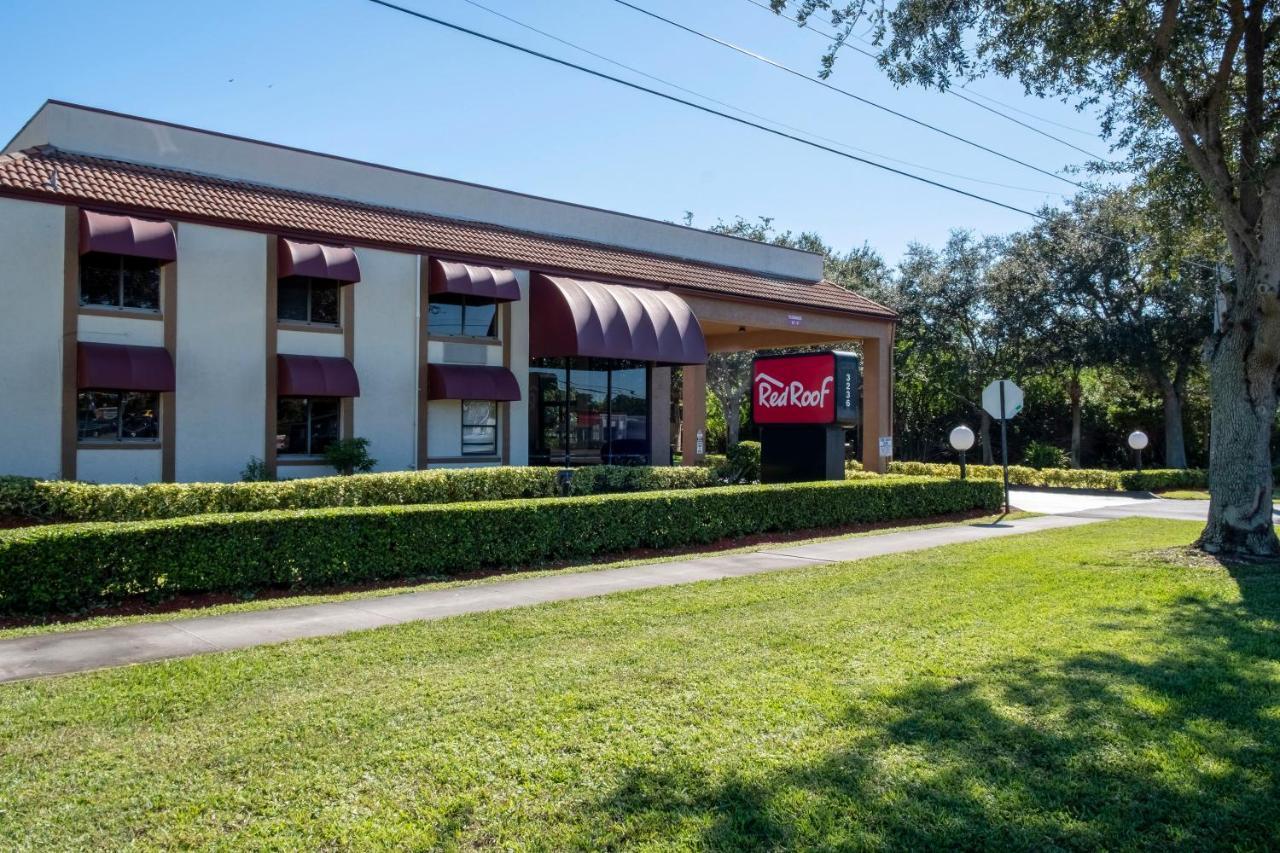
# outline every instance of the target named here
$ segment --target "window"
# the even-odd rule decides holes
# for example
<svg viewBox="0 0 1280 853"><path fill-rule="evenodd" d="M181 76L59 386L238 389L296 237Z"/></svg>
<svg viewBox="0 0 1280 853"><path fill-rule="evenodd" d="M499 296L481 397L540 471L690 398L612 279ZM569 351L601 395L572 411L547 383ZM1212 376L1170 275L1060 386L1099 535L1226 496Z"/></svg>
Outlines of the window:
<svg viewBox="0 0 1280 853"><path fill-rule="evenodd" d="M647 464L649 460L649 366L642 362L588 358L532 359L530 366L530 461L534 464Z"/></svg>
<svg viewBox="0 0 1280 853"><path fill-rule="evenodd" d="M287 397L278 399L276 439L277 452L282 455L321 455L331 443L339 438L340 428L340 400L336 398L309 398Z"/></svg>
<svg viewBox="0 0 1280 853"><path fill-rule="evenodd" d="M155 442L159 440L159 392L80 391L77 400L78 440L82 442Z"/></svg>
<svg viewBox="0 0 1280 853"><path fill-rule="evenodd" d="M315 325L338 326L340 322L340 285L337 281L299 276L292 276L279 280L277 295L277 320Z"/></svg>
<svg viewBox="0 0 1280 853"><path fill-rule="evenodd" d="M430 300L428 312L428 334L435 336L472 337L497 337L497 303L464 296L443 296Z"/></svg>
<svg viewBox="0 0 1280 853"><path fill-rule="evenodd" d="M160 260L93 252L81 257L79 270L80 278L80 305L156 312L160 311Z"/></svg>
<svg viewBox="0 0 1280 853"><path fill-rule="evenodd" d="M497 403L492 401L463 400L462 405L462 455L497 455Z"/></svg>

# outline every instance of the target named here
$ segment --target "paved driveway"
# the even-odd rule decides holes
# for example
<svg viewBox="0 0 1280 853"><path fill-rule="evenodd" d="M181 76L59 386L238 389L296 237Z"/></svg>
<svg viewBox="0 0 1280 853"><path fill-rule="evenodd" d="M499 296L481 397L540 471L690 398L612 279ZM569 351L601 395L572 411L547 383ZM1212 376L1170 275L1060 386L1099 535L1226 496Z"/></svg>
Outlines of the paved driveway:
<svg viewBox="0 0 1280 853"><path fill-rule="evenodd" d="M1093 518L1151 517L1202 521L1207 518L1209 502L1205 500L1165 500L1145 492L1120 493L1057 489L1026 489L1010 489L1010 502L1015 507L1026 511L1052 515L1068 515Z"/></svg>

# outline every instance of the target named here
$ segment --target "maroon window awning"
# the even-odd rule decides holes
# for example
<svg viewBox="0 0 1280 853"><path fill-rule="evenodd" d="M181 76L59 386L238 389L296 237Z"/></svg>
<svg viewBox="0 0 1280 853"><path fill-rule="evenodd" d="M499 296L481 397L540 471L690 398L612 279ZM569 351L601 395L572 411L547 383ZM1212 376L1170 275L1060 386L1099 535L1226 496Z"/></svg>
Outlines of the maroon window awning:
<svg viewBox="0 0 1280 853"><path fill-rule="evenodd" d="M346 358L296 355L282 355L277 355L277 395L283 397L358 397L360 393L358 377L353 365Z"/></svg>
<svg viewBox="0 0 1280 853"><path fill-rule="evenodd" d="M686 302L671 292L535 274L531 282L530 356L535 357L583 356L648 361L665 364L703 364L707 358L705 342L699 322Z"/></svg>
<svg viewBox="0 0 1280 853"><path fill-rule="evenodd" d="M507 368L495 366L455 364L428 364L428 400L448 399L492 401L517 401L521 399L519 383L513 373Z"/></svg>
<svg viewBox="0 0 1280 853"><path fill-rule="evenodd" d="M81 255L93 252L101 252L147 258L168 262L176 261L176 239L172 225L168 222L84 210L80 210L79 251Z"/></svg>
<svg viewBox="0 0 1280 853"><path fill-rule="evenodd" d="M521 297L517 280L513 271L506 269L477 266L461 263L432 259L430 263L429 297L450 296L465 296L495 302L505 302L518 301Z"/></svg>
<svg viewBox="0 0 1280 853"><path fill-rule="evenodd" d="M357 256L352 248L297 241L281 237L278 241L278 277L302 276L335 280L341 283L348 284L360 281L360 271Z"/></svg>
<svg viewBox="0 0 1280 853"><path fill-rule="evenodd" d="M171 392L176 387L173 360L165 348L88 342L80 342L77 346L77 387L82 390L136 391Z"/></svg>

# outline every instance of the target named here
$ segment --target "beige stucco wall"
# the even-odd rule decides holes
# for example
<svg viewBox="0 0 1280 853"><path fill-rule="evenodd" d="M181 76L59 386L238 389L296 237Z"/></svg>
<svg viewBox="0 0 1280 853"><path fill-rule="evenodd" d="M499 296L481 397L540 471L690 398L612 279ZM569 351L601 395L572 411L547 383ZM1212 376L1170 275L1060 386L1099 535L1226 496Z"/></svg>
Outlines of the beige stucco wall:
<svg viewBox="0 0 1280 853"><path fill-rule="evenodd" d="M177 262L176 451L175 475L178 481L235 481L250 456L263 456L265 443L266 345L266 263L268 249L274 251L274 242L265 235L183 223L177 226L178 258Z"/></svg>
<svg viewBox="0 0 1280 853"><path fill-rule="evenodd" d="M362 280L353 286L355 303L354 362L360 380L361 396L354 401L354 435L370 439L370 454L379 461L376 470L409 470L415 468L417 404L416 400L418 333L417 307L419 282L418 259L415 255L360 249L358 253Z"/></svg>
<svg viewBox="0 0 1280 853"><path fill-rule="evenodd" d="M60 469L62 338L65 213L61 206L0 198L0 323L0 473L57 478Z"/></svg>

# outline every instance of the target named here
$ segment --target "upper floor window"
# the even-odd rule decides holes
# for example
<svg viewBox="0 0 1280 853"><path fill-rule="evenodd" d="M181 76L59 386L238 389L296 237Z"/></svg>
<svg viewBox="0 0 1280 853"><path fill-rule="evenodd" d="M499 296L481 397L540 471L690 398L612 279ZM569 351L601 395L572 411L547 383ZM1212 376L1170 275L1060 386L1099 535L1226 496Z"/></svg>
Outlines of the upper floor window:
<svg viewBox="0 0 1280 853"><path fill-rule="evenodd" d="M78 440L82 442L157 442L160 436L159 415L159 393L147 391L79 391L77 399Z"/></svg>
<svg viewBox="0 0 1280 853"><path fill-rule="evenodd" d="M280 321L329 326L338 326L340 322L340 283L334 280L301 276L291 276L279 280L277 296L277 316Z"/></svg>
<svg viewBox="0 0 1280 853"><path fill-rule="evenodd" d="M161 305L160 269L162 261L153 259L96 252L91 252L80 257L80 305L159 312Z"/></svg>
<svg viewBox="0 0 1280 853"><path fill-rule="evenodd" d="M498 334L497 325L497 303L468 296L451 296L447 298L438 297L430 300L428 314L428 334L434 336L471 337L496 338Z"/></svg>

